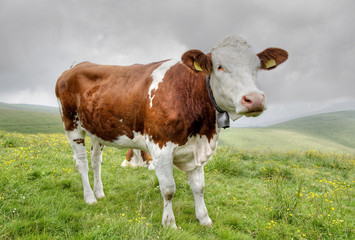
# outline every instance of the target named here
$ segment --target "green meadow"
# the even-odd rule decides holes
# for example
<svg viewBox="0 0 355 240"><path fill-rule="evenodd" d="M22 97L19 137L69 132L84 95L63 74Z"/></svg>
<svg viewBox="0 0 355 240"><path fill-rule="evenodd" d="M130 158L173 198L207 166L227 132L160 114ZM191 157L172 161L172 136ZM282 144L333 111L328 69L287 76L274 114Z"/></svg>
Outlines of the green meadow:
<svg viewBox="0 0 355 240"><path fill-rule="evenodd" d="M355 155L355 111L340 112L321 114L301 118L275 125L271 127L261 128L234 128L223 130L220 139L219 144L226 146L231 146L247 150L278 151L286 152L289 151L296 151L315 150L323 152L350 153Z"/></svg>
<svg viewBox="0 0 355 240"><path fill-rule="evenodd" d="M63 127L59 113L59 110L55 108L28 107L25 105L19 105L5 104L0 102L0 130L9 131L7 132L30 133L34 134L39 133L63 133Z"/></svg>
<svg viewBox="0 0 355 240"><path fill-rule="evenodd" d="M161 222L163 203L155 173L144 168L124 168L119 167L125 156L125 150L105 147L102 166L102 177L106 197L93 205L84 204L80 175L73 166L72 151L61 128L59 114L42 111L25 111L21 109L0 108L0 239L354 239L355 208L354 195L354 173L355 155L354 136L350 133L355 131L355 111L316 115L266 128L222 130L220 144L214 156L205 166L205 201L214 226L208 228L199 225L195 218L193 196L186 179L186 174L174 169L176 188L173 206L178 229L162 228ZM88 139L87 150L91 147Z"/></svg>

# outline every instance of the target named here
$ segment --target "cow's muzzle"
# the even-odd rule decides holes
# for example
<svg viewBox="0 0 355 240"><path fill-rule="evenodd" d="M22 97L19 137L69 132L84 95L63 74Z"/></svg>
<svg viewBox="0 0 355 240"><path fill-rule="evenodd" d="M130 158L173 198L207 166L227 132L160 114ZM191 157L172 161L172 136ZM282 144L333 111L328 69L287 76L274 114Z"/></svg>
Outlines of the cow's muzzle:
<svg viewBox="0 0 355 240"><path fill-rule="evenodd" d="M252 92L242 97L241 104L247 109L243 114L248 117L254 117L258 116L266 109L265 106L265 98L264 94L256 92Z"/></svg>

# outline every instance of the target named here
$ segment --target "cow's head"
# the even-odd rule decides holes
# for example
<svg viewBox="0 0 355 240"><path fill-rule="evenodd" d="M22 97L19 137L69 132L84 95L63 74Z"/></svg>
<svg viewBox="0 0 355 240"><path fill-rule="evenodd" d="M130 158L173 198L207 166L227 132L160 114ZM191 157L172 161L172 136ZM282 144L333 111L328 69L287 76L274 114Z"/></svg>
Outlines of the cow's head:
<svg viewBox="0 0 355 240"><path fill-rule="evenodd" d="M228 112L234 121L243 115L248 116L259 116L265 109L265 95L256 87L255 82L257 75L258 69L269 70L273 69L288 59L288 54L285 50L277 48L269 48L257 54L255 54L245 40L237 36L232 35L224 38L209 54L205 54L199 50L191 50L186 52L182 57L182 62L197 74L210 76L210 82L214 97L218 106L222 109Z"/></svg>

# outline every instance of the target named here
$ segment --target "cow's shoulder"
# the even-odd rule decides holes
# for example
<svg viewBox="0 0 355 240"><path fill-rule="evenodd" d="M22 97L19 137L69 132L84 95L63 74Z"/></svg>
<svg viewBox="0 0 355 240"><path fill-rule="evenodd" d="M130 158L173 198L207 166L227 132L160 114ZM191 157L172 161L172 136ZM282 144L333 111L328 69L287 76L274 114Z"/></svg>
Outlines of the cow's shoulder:
<svg viewBox="0 0 355 240"><path fill-rule="evenodd" d="M205 136L210 140L216 132L216 119L215 110L208 96L205 79L203 76L195 74L182 64L178 63L167 70L162 81L154 92L154 96L151 106L147 105L145 113L146 119L145 124L146 132L156 142L161 146L170 141L178 145L183 145L187 143L189 137L198 135Z"/></svg>

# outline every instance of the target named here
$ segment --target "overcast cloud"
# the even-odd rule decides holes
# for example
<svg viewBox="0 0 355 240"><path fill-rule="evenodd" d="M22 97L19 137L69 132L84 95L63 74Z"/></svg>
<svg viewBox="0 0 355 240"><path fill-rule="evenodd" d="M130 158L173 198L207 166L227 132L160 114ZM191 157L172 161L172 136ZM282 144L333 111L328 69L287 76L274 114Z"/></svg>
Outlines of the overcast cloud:
<svg viewBox="0 0 355 240"><path fill-rule="evenodd" d="M304 105L311 109L321 108L332 103L355 102L354 62L355 58L355 33L354 29L355 15L355 0L301 0L293 1L279 0L261 1L247 0L243 1L181 0L141 0L137 1L127 0L63 0L59 1L37 0L0 0L0 101L10 103L25 103L57 106L54 90L55 83L60 74L74 64L84 61L106 64L116 64L127 65L135 63L146 63L171 58L179 58L185 50L196 48L208 53L222 36L229 33L236 33L247 39L256 53L268 47L279 47L288 51L290 56L288 61L275 70L260 73L257 83L260 89L265 92L270 109L288 109L287 106ZM297 111L303 111L298 106Z"/></svg>

